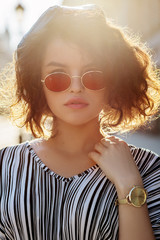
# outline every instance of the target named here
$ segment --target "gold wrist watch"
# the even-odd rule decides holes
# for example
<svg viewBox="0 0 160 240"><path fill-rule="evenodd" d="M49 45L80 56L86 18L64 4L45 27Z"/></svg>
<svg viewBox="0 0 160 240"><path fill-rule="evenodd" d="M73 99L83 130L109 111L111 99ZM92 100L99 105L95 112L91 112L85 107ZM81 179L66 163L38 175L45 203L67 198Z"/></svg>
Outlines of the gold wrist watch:
<svg viewBox="0 0 160 240"><path fill-rule="evenodd" d="M131 205L135 207L139 207L143 206L146 202L147 196L147 192L143 187L139 186L133 186L128 195L123 199L117 199L115 203L117 205L123 204L127 204Z"/></svg>

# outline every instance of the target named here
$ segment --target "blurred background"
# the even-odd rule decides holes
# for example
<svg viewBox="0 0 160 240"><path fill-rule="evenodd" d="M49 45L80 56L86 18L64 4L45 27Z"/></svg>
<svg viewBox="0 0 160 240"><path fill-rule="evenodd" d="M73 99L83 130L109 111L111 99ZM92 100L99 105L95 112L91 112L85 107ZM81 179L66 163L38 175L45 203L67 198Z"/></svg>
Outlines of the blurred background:
<svg viewBox="0 0 160 240"><path fill-rule="evenodd" d="M160 1L158 0L110 0L62 0L48 0L42 1L34 0L7 0L3 1L1 0L0 7L0 72L6 64L12 60L13 53L22 36L26 33L41 14L49 7L55 4L73 6L91 3L95 3L101 6L104 10L107 17L113 19L114 22L121 26L130 28L134 32L139 35L144 42L152 49L153 60L155 61L158 68L160 68ZM150 128L143 128L133 133L129 133L121 136L125 141L138 147L142 147L147 148L159 154L160 156L160 119L158 119L148 126ZM32 138L30 134L25 133L24 129L19 129L11 124L7 118L3 113L3 109L0 109L0 148L10 145L16 144L23 141L29 140Z"/></svg>

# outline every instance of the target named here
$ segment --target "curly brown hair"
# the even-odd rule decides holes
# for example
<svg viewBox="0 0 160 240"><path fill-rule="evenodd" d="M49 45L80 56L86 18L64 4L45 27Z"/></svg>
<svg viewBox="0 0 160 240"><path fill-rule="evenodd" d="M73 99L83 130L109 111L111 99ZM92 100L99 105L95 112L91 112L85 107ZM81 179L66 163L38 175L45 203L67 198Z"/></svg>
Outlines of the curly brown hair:
<svg viewBox="0 0 160 240"><path fill-rule="evenodd" d="M41 66L45 49L50 40L59 36L68 41L74 42L91 54L95 60L99 62L103 68L106 79L106 105L100 114L100 127L101 131L104 136L109 131L115 132L119 131L122 132L132 130L137 128L143 124L157 113L160 101L160 85L154 64L151 59L151 56L145 44L142 44L136 36L131 35L123 29L109 21L105 16L101 8L95 5L86 5L79 7L69 7L56 5L48 9L37 21L21 41L16 50L15 55L16 89L15 100L11 107L11 113L13 121L20 120L21 125L25 126L30 129L34 137L46 137L45 126L46 119L50 117L52 126L54 122L54 118L50 113L44 94L41 82Z"/></svg>

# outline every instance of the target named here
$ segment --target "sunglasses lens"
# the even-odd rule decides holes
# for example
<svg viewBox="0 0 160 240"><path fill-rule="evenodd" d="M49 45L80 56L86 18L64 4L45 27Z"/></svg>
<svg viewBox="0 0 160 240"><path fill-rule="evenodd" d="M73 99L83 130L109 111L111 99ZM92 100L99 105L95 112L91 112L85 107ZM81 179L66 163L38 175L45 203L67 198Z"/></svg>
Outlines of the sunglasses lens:
<svg viewBox="0 0 160 240"><path fill-rule="evenodd" d="M90 72L86 73L83 77L83 83L85 87L91 90L99 90L104 88L105 87L105 83L103 73L99 72L98 72L94 71L96 72Z"/></svg>
<svg viewBox="0 0 160 240"><path fill-rule="evenodd" d="M57 73L55 74L51 74L46 77L45 82L46 87L50 90L56 92L58 92L66 90L68 87L69 89L70 83L70 77L65 74L61 73Z"/></svg>

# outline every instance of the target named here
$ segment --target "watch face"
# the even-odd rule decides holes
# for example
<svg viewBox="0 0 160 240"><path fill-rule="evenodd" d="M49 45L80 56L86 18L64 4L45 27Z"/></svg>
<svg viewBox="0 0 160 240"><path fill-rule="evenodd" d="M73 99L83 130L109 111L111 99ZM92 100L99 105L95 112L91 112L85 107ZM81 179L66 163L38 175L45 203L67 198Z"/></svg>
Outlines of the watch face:
<svg viewBox="0 0 160 240"><path fill-rule="evenodd" d="M138 187L135 187L131 190L129 195L129 199L132 205L136 206L137 207L141 207L146 201L146 193L145 189L142 188L137 186Z"/></svg>

